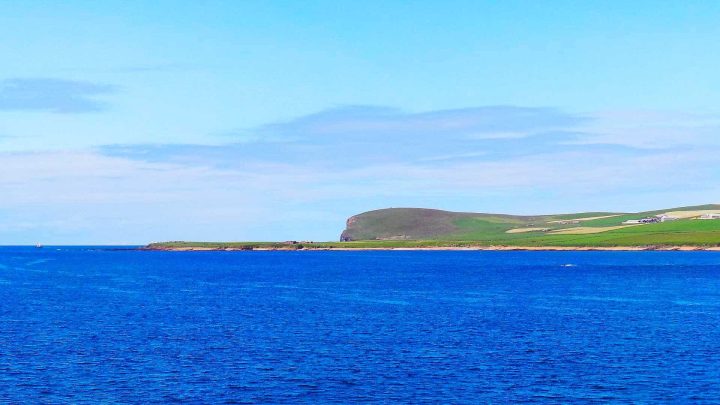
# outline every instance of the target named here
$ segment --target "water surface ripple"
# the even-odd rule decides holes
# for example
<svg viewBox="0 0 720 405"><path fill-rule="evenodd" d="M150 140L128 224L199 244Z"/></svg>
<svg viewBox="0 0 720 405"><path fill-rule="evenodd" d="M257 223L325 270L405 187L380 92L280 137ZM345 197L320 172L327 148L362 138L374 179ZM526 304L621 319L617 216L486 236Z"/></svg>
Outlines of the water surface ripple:
<svg viewBox="0 0 720 405"><path fill-rule="evenodd" d="M0 247L0 402L31 403L154 403L177 402L212 403L298 403L403 402L420 403L535 402L711 402L720 398L720 252L153 252L79 248L35 248Z"/></svg>

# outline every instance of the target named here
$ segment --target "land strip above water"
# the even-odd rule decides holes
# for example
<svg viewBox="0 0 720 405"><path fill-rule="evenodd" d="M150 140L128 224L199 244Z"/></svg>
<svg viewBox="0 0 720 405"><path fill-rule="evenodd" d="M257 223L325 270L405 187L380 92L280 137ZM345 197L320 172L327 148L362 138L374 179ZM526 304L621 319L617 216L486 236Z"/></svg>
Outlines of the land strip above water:
<svg viewBox="0 0 720 405"><path fill-rule="evenodd" d="M477 213L461 213L437 210L412 208L396 208L372 211L350 217L338 242L295 241L271 242L198 242L176 241L149 244L145 249L182 251L235 250L720 250L720 205L703 205L633 213L593 212L584 213L526 216Z"/></svg>
<svg viewBox="0 0 720 405"><path fill-rule="evenodd" d="M612 247L562 246L531 247L513 246L473 246L461 247L457 246L409 247L392 247L388 246L378 247L351 247L347 246L331 247L306 246L299 248L291 248L283 246L268 246L236 247L229 246L213 247L206 244L199 246L168 246L164 244L151 244L141 250L198 252L207 251L720 251L720 246L644 246Z"/></svg>

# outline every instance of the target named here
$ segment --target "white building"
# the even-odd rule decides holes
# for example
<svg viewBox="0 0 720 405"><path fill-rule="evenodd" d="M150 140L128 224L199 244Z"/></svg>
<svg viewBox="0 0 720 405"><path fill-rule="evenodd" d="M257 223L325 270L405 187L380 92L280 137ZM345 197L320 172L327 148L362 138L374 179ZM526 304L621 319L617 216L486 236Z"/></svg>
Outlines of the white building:
<svg viewBox="0 0 720 405"><path fill-rule="evenodd" d="M704 214L699 217L699 219L706 220L720 219L720 213L707 213L709 214Z"/></svg>
<svg viewBox="0 0 720 405"><path fill-rule="evenodd" d="M621 223L626 225L639 224L647 224L663 222L668 221L677 220L678 218L668 216L664 215L660 215L654 216L635 220L627 220Z"/></svg>

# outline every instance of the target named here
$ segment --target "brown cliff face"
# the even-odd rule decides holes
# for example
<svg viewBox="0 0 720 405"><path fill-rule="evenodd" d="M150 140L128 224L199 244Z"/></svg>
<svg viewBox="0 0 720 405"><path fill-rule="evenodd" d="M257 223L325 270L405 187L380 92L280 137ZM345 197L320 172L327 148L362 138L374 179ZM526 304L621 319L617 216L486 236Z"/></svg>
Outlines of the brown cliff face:
<svg viewBox="0 0 720 405"><path fill-rule="evenodd" d="M434 238L440 235L449 234L457 230L453 220L466 214L431 209L409 208L391 208L366 212L347 218L345 229L340 236L340 241L377 240L406 240Z"/></svg>
<svg viewBox="0 0 720 405"><path fill-rule="evenodd" d="M357 221L357 216L352 216L346 220L346 228L342 233L340 237L340 241L343 242L349 241L353 240L351 234L352 236L352 231L350 230Z"/></svg>

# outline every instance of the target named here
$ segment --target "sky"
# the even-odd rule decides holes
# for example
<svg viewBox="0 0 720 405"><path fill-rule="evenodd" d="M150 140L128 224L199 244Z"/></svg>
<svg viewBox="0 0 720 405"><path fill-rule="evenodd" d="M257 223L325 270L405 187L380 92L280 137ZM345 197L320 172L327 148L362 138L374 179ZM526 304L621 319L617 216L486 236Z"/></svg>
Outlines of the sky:
<svg viewBox="0 0 720 405"><path fill-rule="evenodd" d="M720 23L720 2L714 1L301 1L17 1L0 3L0 244L136 244L174 240L232 241L285 240L337 240L348 216L385 207L424 207L458 211L527 214L597 211L635 211L720 202Z"/></svg>

